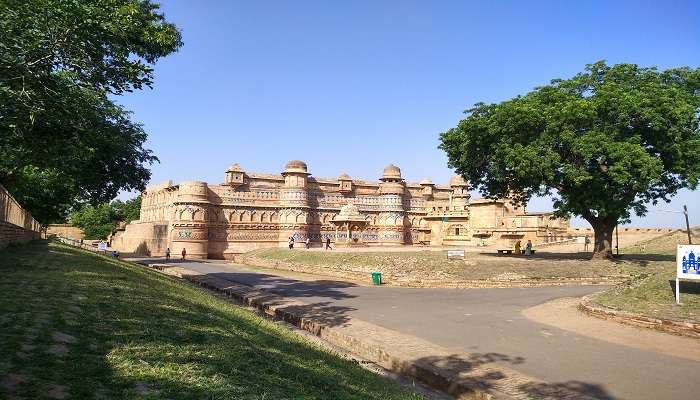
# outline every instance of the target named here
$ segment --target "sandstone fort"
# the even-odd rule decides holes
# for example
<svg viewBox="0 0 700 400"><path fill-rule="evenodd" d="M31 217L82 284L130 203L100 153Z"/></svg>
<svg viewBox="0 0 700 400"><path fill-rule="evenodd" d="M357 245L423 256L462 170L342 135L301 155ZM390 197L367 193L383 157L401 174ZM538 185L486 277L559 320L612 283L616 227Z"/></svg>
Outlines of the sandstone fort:
<svg viewBox="0 0 700 400"><path fill-rule="evenodd" d="M514 205L507 199L470 199L469 182L455 175L447 185L436 184L427 179L417 183L404 181L398 166L390 165L385 168L379 181L356 180L345 173L336 178L314 178L303 161L294 160L287 163L281 174L265 174L244 171L238 164L231 165L226 172L223 183L212 184L196 181L181 182L175 185L169 182L149 187L143 192L140 220L132 222L113 236L111 245L122 252L156 255L163 254L167 247L177 253L184 247L193 258L231 258L236 254L259 248L285 246L291 236L299 245L309 237L312 246L318 246L329 237L335 246L456 245L477 245L498 244L509 246L517 240L544 243L558 240L566 235L569 225L567 220L554 218L551 213L526 213L524 207Z"/></svg>

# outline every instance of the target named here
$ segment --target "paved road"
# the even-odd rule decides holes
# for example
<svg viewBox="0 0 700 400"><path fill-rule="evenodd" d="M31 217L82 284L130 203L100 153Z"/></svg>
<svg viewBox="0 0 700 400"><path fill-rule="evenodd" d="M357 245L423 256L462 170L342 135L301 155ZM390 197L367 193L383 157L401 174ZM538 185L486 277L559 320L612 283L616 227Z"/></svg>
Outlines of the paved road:
<svg viewBox="0 0 700 400"><path fill-rule="evenodd" d="M441 346L458 354L481 354L487 359L507 366L524 374L550 382L550 387L564 386L603 399L697 399L700 395L700 363L606 342L579 335L531 321L520 314L523 309L560 297L577 297L599 291L602 287L563 287L484 289L420 289L362 286L336 281L305 281L292 279L229 264L187 262L180 264L187 268L289 297L332 311L335 319L329 322L340 324L351 318L357 318L399 332L415 336Z"/></svg>

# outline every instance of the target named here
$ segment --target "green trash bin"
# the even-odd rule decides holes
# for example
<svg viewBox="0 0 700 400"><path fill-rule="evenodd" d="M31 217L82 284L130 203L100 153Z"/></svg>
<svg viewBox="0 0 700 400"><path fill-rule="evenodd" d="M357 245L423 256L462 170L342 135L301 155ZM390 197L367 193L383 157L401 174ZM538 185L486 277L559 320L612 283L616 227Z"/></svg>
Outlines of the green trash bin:
<svg viewBox="0 0 700 400"><path fill-rule="evenodd" d="M372 272L371 275L372 277L372 281L374 285L381 285L382 283L382 279L381 272Z"/></svg>

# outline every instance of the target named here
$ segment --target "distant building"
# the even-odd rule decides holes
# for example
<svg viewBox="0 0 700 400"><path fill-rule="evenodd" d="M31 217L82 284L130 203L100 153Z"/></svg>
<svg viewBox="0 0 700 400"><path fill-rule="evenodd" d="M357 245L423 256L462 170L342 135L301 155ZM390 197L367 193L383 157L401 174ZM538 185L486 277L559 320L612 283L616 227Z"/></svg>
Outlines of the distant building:
<svg viewBox="0 0 700 400"><path fill-rule="evenodd" d="M223 183L211 184L195 181L185 182L175 185L171 182L149 187L142 195L140 220L132 222L112 236L112 246L124 253L162 255L167 247L177 254L185 247L188 256L203 258L230 258L234 255L259 248L286 246L291 236L300 244L308 237L313 246L330 237L336 246L447 245L466 245L497 244L510 247L516 240L531 240L536 244L558 240L567 235L569 220L554 218L551 213L527 214L523 207L513 205L508 200L470 199L469 184L460 176L454 176L447 185L437 185L426 179L418 183L405 182L398 167L389 164L378 181L355 180L346 174L333 178L312 178L305 163L296 159L287 163L282 174L263 174L244 171L238 164L231 165L226 172Z"/></svg>

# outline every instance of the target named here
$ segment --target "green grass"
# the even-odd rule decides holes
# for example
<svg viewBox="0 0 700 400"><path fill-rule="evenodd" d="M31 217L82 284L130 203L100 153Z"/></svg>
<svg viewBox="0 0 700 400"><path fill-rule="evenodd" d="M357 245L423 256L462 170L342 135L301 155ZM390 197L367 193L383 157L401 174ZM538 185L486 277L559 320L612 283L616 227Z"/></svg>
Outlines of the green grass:
<svg viewBox="0 0 700 400"><path fill-rule="evenodd" d="M599 296L594 299L597 304L619 310L640 313L652 317L700 322L700 282L682 282L681 293L682 306L676 306L674 294L676 270L675 255L677 244L687 244L687 233L678 232L671 235L652 239L642 244L623 250L627 253L635 253L648 256L653 267L649 273L643 274L632 280L627 285L622 285ZM694 228L694 241L698 241L700 234L700 229ZM664 261L654 261L662 258L666 256Z"/></svg>
<svg viewBox="0 0 700 400"><path fill-rule="evenodd" d="M10 247L0 252L0 397L47 398L65 393L68 398L221 399L419 399L418 395L406 391L393 382L375 375L304 340L285 328L213 296L207 292L140 267L61 245L36 242L27 245ZM74 343L62 343L57 334L67 334L77 339Z"/></svg>

